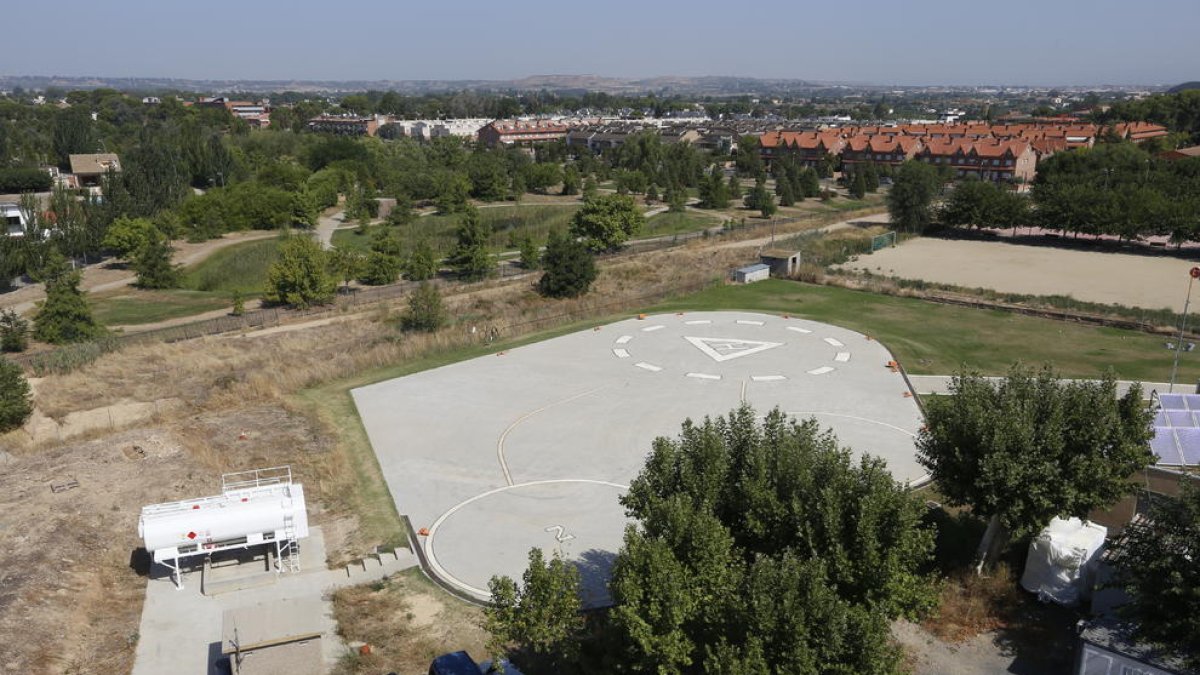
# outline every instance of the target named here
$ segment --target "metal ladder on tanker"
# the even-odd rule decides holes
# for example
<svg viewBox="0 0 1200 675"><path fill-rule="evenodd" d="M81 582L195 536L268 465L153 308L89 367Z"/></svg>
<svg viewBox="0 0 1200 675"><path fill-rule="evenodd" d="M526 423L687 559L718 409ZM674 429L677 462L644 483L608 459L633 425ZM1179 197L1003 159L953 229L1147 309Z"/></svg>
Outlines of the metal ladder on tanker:
<svg viewBox="0 0 1200 675"><path fill-rule="evenodd" d="M300 567L299 550L296 535L293 518L290 514L284 517L284 535L286 542L283 546L278 549L279 555L278 566L279 572L300 572Z"/></svg>

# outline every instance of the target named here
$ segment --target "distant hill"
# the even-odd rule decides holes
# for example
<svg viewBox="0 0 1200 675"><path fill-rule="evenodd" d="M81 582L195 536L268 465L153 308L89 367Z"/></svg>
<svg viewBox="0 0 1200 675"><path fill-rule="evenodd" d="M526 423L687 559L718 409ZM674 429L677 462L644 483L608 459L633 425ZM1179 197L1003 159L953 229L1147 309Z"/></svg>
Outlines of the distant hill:
<svg viewBox="0 0 1200 675"><path fill-rule="evenodd" d="M1169 89L1167 93L1178 93L1187 90L1191 90L1200 89L1200 81L1190 81L1178 85Z"/></svg>

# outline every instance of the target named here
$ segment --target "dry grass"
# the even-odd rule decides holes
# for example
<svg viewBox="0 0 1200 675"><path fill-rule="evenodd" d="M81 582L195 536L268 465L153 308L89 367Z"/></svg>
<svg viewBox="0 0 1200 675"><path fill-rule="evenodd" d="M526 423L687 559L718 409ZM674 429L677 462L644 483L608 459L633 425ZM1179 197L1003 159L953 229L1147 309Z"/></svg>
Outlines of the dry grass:
<svg viewBox="0 0 1200 675"><path fill-rule="evenodd" d="M378 583L341 589L333 595L334 613L341 634L351 648L334 671L334 675L352 675L394 672L400 675L424 675L432 659L446 652L466 650L476 659L484 659L487 634L481 627L482 613L478 608L449 597L413 569ZM370 645L368 654L358 648L362 644Z"/></svg>
<svg viewBox="0 0 1200 675"><path fill-rule="evenodd" d="M941 639L951 642L961 642L981 633L1009 627L1028 598L1022 594L1009 567L1000 563L986 576L978 576L969 570L960 571L944 582L937 612L921 624L927 631Z"/></svg>

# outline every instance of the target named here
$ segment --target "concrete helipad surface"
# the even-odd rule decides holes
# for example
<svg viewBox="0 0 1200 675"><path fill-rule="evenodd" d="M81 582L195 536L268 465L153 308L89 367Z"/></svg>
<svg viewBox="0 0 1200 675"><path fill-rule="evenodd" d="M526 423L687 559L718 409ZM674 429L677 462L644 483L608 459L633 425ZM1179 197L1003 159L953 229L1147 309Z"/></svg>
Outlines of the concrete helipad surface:
<svg viewBox="0 0 1200 675"><path fill-rule="evenodd" d="M605 602L604 582L627 520L617 500L641 468L656 436L677 436L683 419L725 414L746 400L762 414L777 406L796 417L814 417L854 451L884 458L896 479L915 483L926 476L915 460L914 437L923 420L902 376L885 367L892 356L878 343L852 331L811 321L752 313L706 312L633 319L358 389L352 393L399 511L409 516L415 528L428 528L423 544L434 573L467 593L486 599L488 581L494 573L520 578L532 546L579 561L591 603Z"/></svg>

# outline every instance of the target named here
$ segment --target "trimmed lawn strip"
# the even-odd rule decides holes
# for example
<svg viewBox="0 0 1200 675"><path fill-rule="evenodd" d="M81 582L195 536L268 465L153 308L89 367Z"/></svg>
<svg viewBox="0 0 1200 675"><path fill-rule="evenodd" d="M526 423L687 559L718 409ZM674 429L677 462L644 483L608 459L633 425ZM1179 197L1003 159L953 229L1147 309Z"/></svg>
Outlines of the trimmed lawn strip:
<svg viewBox="0 0 1200 675"><path fill-rule="evenodd" d="M229 299L204 292L184 290L168 290L160 291L136 290L131 288L115 294L91 296L89 302L96 320L107 326L139 325L195 315L231 306Z"/></svg>

